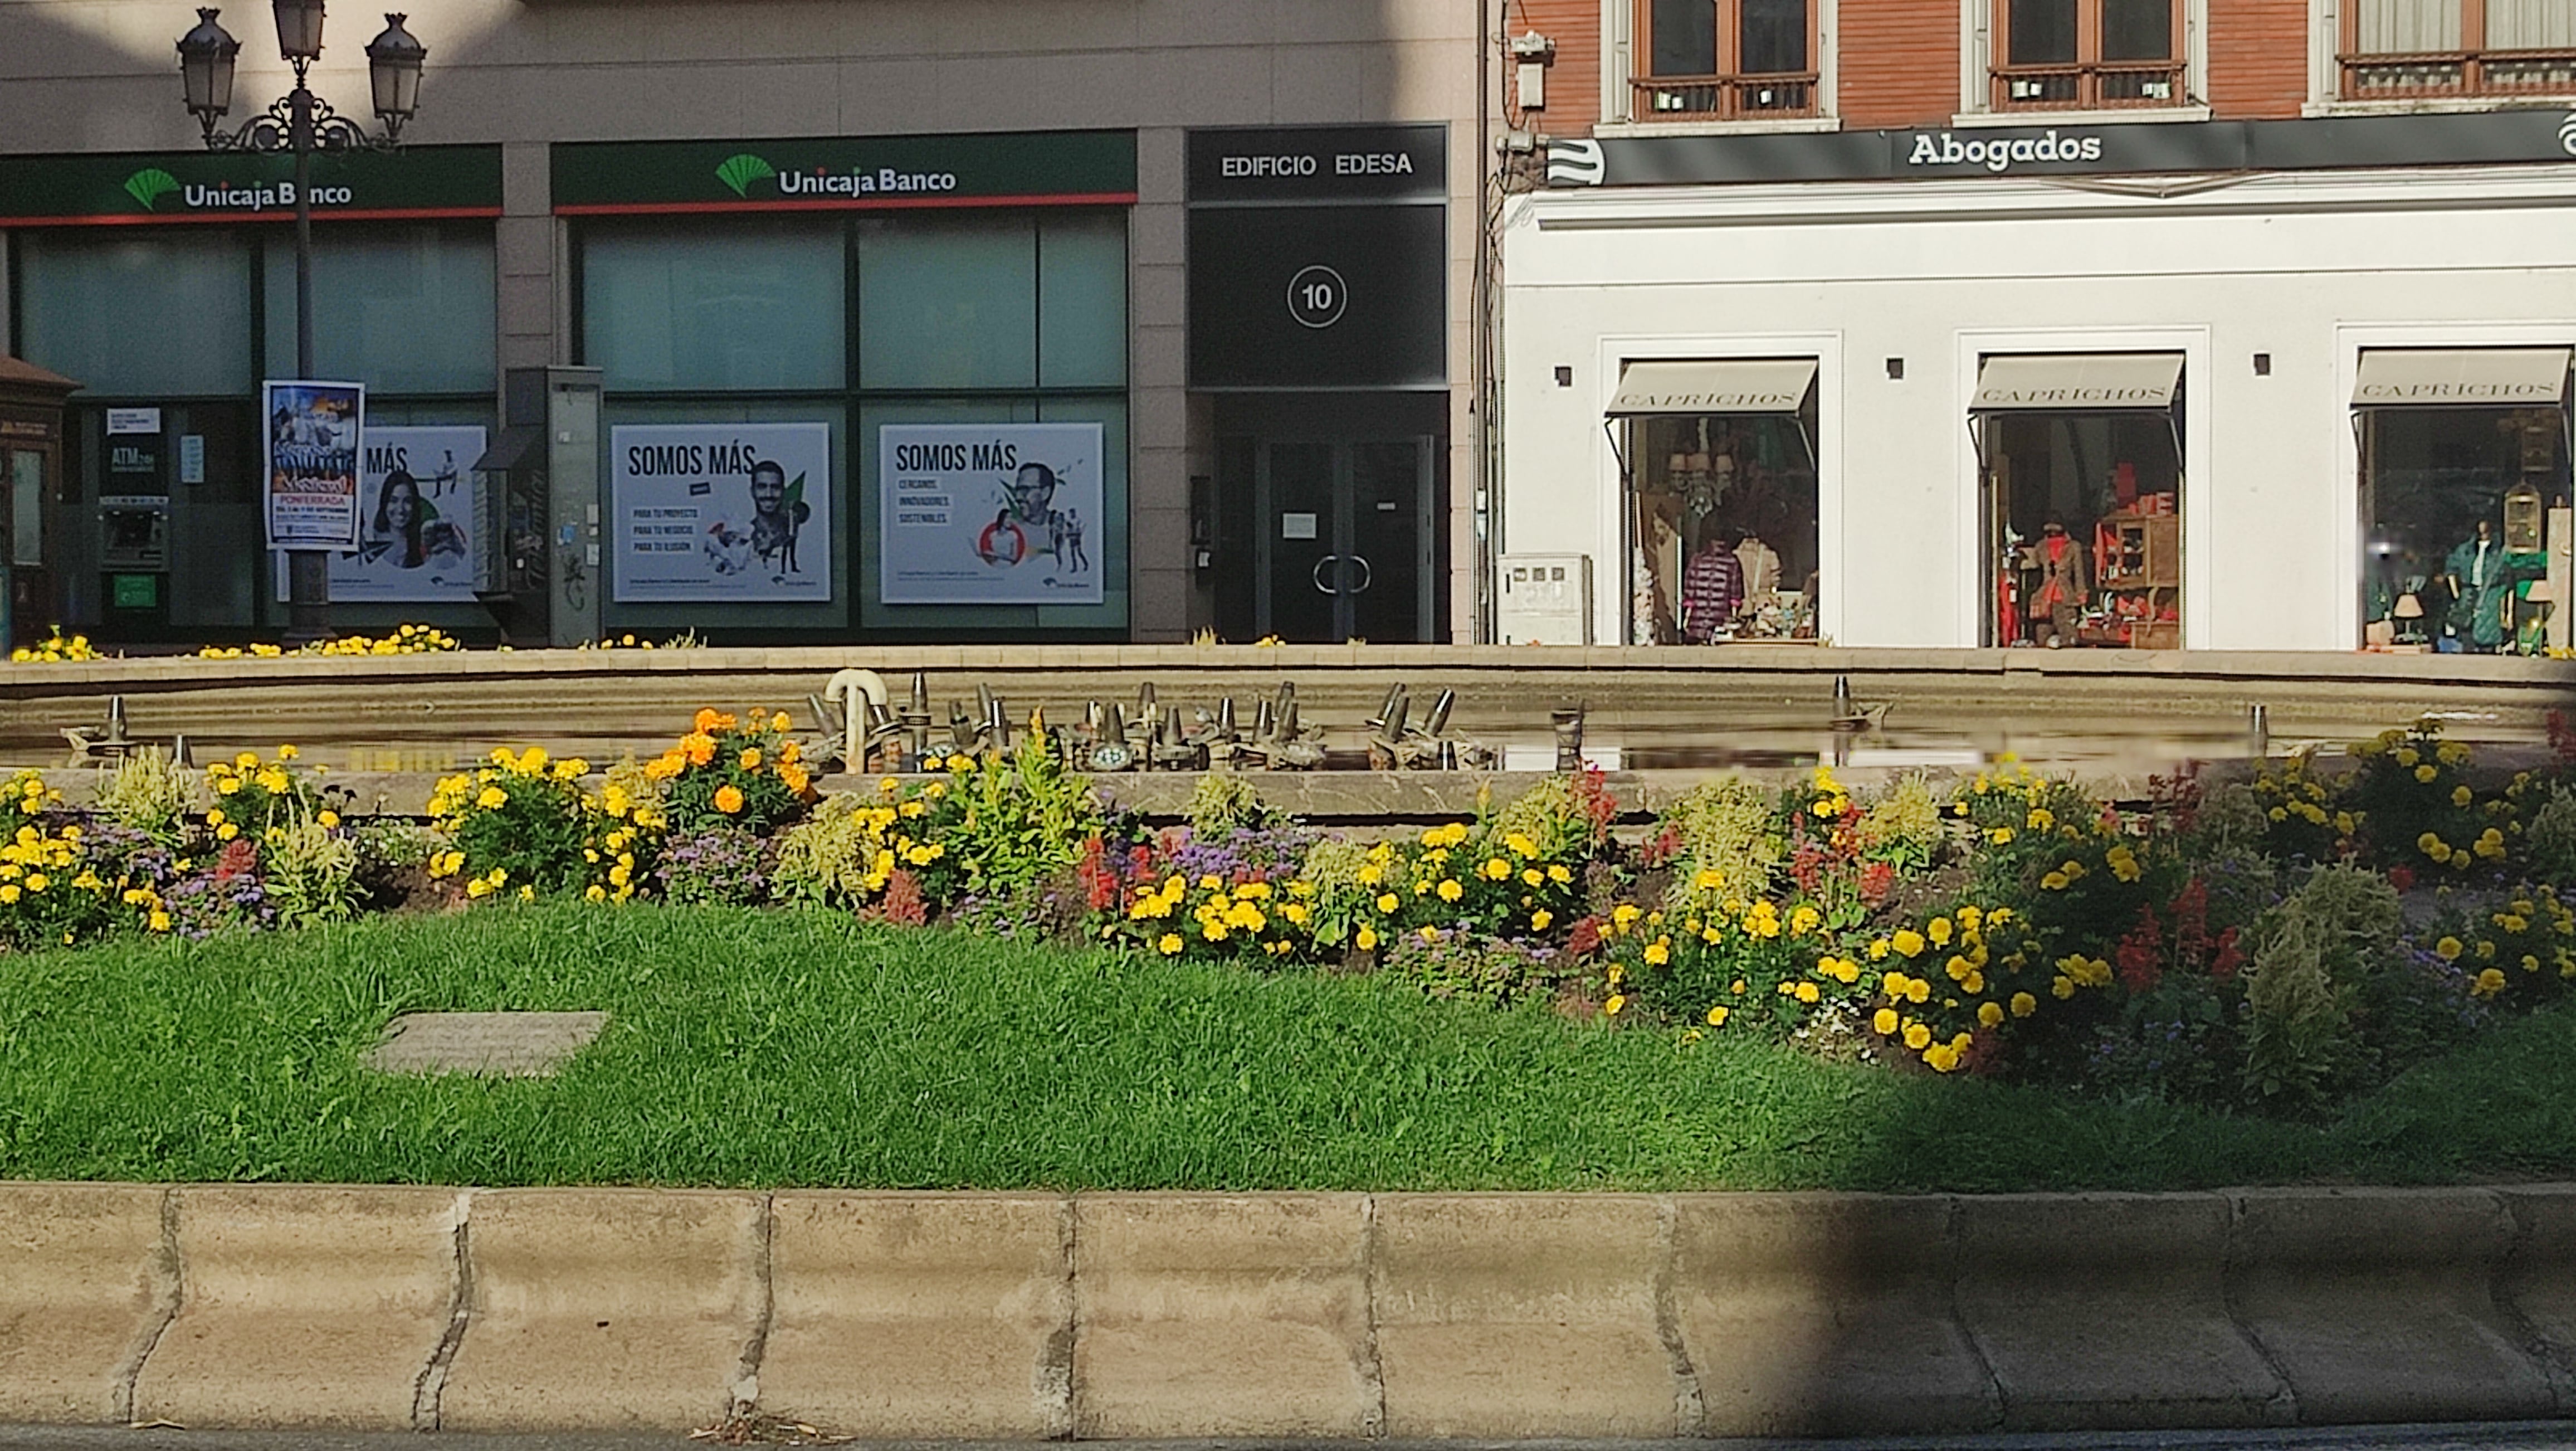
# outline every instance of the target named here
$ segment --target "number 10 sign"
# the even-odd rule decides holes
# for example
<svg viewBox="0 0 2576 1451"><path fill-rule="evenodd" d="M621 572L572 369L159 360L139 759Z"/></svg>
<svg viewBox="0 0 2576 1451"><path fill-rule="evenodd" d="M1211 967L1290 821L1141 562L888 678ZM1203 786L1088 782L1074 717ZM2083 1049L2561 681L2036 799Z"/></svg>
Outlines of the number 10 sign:
<svg viewBox="0 0 2576 1451"><path fill-rule="evenodd" d="M1332 268L1318 264L1305 267L1292 278L1288 291L1288 305L1292 319L1306 327L1316 329L1328 328L1340 320L1346 307L1348 289L1341 275Z"/></svg>

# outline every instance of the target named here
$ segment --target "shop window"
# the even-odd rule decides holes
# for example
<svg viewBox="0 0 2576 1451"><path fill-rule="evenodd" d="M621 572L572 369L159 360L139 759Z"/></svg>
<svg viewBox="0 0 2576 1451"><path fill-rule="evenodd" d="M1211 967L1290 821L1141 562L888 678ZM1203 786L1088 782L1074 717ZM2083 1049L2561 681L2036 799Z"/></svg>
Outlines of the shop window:
<svg viewBox="0 0 2576 1451"><path fill-rule="evenodd" d="M1610 411L1628 478L1628 638L1634 644L1700 644L1749 639L1813 638L1817 630L1819 543L1813 359L1631 363Z"/></svg>
<svg viewBox="0 0 2576 1451"><path fill-rule="evenodd" d="M1983 360L1973 419L1982 466L1988 559L1985 638L1989 644L2179 649L2183 615L2180 354L2001 355Z"/></svg>
<svg viewBox="0 0 2576 1451"><path fill-rule="evenodd" d="M237 234L168 228L163 235L138 236L125 229L104 229L110 234L31 231L16 234L16 251L20 267L19 355L85 385L84 398L246 395L255 384L249 241ZM160 339L161 346L136 346L138 339Z"/></svg>
<svg viewBox="0 0 2576 1451"><path fill-rule="evenodd" d="M494 246L490 232L446 232L436 228L352 231L334 227L316 233L313 256L316 372L322 378L365 380L372 392L391 394L489 393L495 387L496 319ZM293 247L282 233L264 247L267 357L272 371L290 367L297 354Z"/></svg>
<svg viewBox="0 0 2576 1451"><path fill-rule="evenodd" d="M871 218L859 223L860 321L860 378L865 388L959 390L1033 387L1037 381L1037 224L1025 213L995 217Z"/></svg>
<svg viewBox="0 0 2576 1451"><path fill-rule="evenodd" d="M736 218L723 228L600 228L586 233L581 259L584 359L605 370L608 390L709 391L833 389L846 380L845 251L841 228L829 223L796 222L768 224Z"/></svg>
<svg viewBox="0 0 2576 1451"><path fill-rule="evenodd" d="M1038 320L1041 386L1050 387L1124 387L1127 377L1127 223L1123 213L1052 214L1041 221L1039 232Z"/></svg>
<svg viewBox="0 0 2576 1451"><path fill-rule="evenodd" d="M2548 538L2549 511L2569 503L2569 348L2438 351L2382 350L2365 353L2354 408L2361 462L2362 640L2371 648L2476 653L2538 653L2546 647L2546 621L2552 609L2547 560L2569 541Z"/></svg>
<svg viewBox="0 0 2576 1451"><path fill-rule="evenodd" d="M1816 0L1640 0L1636 23L1646 64L1632 82L1637 119L1753 119L1818 114Z"/></svg>
<svg viewBox="0 0 2576 1451"><path fill-rule="evenodd" d="M2576 90L2576 6L2565 0L2344 0L2340 64L2343 96L2354 101L2487 94L2563 93Z"/></svg>
<svg viewBox="0 0 2576 1451"><path fill-rule="evenodd" d="M1998 111L2079 110L2178 106L2187 103L2185 0L1996 0L1995 61L1991 68L1992 107Z"/></svg>

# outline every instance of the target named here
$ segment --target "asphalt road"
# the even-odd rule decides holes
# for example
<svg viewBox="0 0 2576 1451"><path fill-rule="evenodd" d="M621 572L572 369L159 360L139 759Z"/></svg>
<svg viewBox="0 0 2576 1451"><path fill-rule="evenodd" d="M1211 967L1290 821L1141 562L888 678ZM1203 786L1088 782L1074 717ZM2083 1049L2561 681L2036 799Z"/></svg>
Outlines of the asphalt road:
<svg viewBox="0 0 2576 1451"><path fill-rule="evenodd" d="M1303 1442L1270 1440L1142 1441L1121 1443L1118 1451L1344 1451L1363 1445L1370 1451L1757 1451L2156 1451L2576 1451L2576 1421L2272 1430L2061 1433L1821 1440L1440 1442ZM747 1444L671 1435L585 1433L502 1435L380 1433L192 1431L163 1426L144 1428L0 1427L0 1451L421 1451L429 1443L441 1451L679 1451L723 1445L860 1445L872 1451L1063 1451L1065 1442L842 1442L807 1438L791 1427Z"/></svg>

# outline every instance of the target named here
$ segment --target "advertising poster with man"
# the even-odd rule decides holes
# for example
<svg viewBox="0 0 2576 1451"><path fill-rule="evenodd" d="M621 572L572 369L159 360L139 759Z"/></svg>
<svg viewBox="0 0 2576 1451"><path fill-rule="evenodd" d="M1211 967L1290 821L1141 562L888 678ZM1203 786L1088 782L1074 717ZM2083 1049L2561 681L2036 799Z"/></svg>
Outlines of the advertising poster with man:
<svg viewBox="0 0 2576 1451"><path fill-rule="evenodd" d="M328 569L333 602L474 603L475 567L470 530L474 527L476 477L469 471L486 449L487 431L478 426L367 427L360 479L361 541L357 549L334 554ZM277 555L277 599L289 598L285 557Z"/></svg>
<svg viewBox="0 0 2576 1451"><path fill-rule="evenodd" d="M891 605L1100 604L1104 598L1099 536L1104 514L1103 432L1098 424L988 424L984 425L887 425L880 430L882 602Z"/></svg>
<svg viewBox="0 0 2576 1451"><path fill-rule="evenodd" d="M267 528L270 548L291 550L354 549L360 544L359 470L364 399L363 384L273 380L263 383L263 414L267 429Z"/></svg>
<svg viewBox="0 0 2576 1451"><path fill-rule="evenodd" d="M615 600L622 603L825 603L832 599L831 438L827 423L622 426L612 429L612 499L616 520Z"/></svg>

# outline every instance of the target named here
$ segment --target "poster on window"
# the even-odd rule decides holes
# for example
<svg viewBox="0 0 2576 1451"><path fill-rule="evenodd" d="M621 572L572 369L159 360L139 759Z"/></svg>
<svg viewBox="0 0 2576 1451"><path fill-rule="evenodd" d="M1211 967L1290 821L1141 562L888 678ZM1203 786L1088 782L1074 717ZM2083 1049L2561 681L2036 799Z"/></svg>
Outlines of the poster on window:
<svg viewBox="0 0 2576 1451"><path fill-rule="evenodd" d="M985 425L885 426L880 431L882 602L891 605L1100 604L1104 598L1097 537L1103 515L1103 431L1098 424L989 424Z"/></svg>
<svg viewBox="0 0 2576 1451"><path fill-rule="evenodd" d="M621 603L826 603L832 599L831 435L824 423L623 426L612 429L612 498L616 521L615 600Z"/></svg>
<svg viewBox="0 0 2576 1451"><path fill-rule="evenodd" d="M470 470L486 449L487 431L479 426L370 427L366 429L360 477L361 542L357 550L334 553L329 566L330 598L335 602L474 603L477 572L470 533L475 521L476 478ZM276 599L290 598L286 556L276 554Z"/></svg>
<svg viewBox="0 0 2576 1451"><path fill-rule="evenodd" d="M272 549L352 549L360 546L359 476L364 387L355 383L271 380L263 383L263 415L267 423L267 542Z"/></svg>

